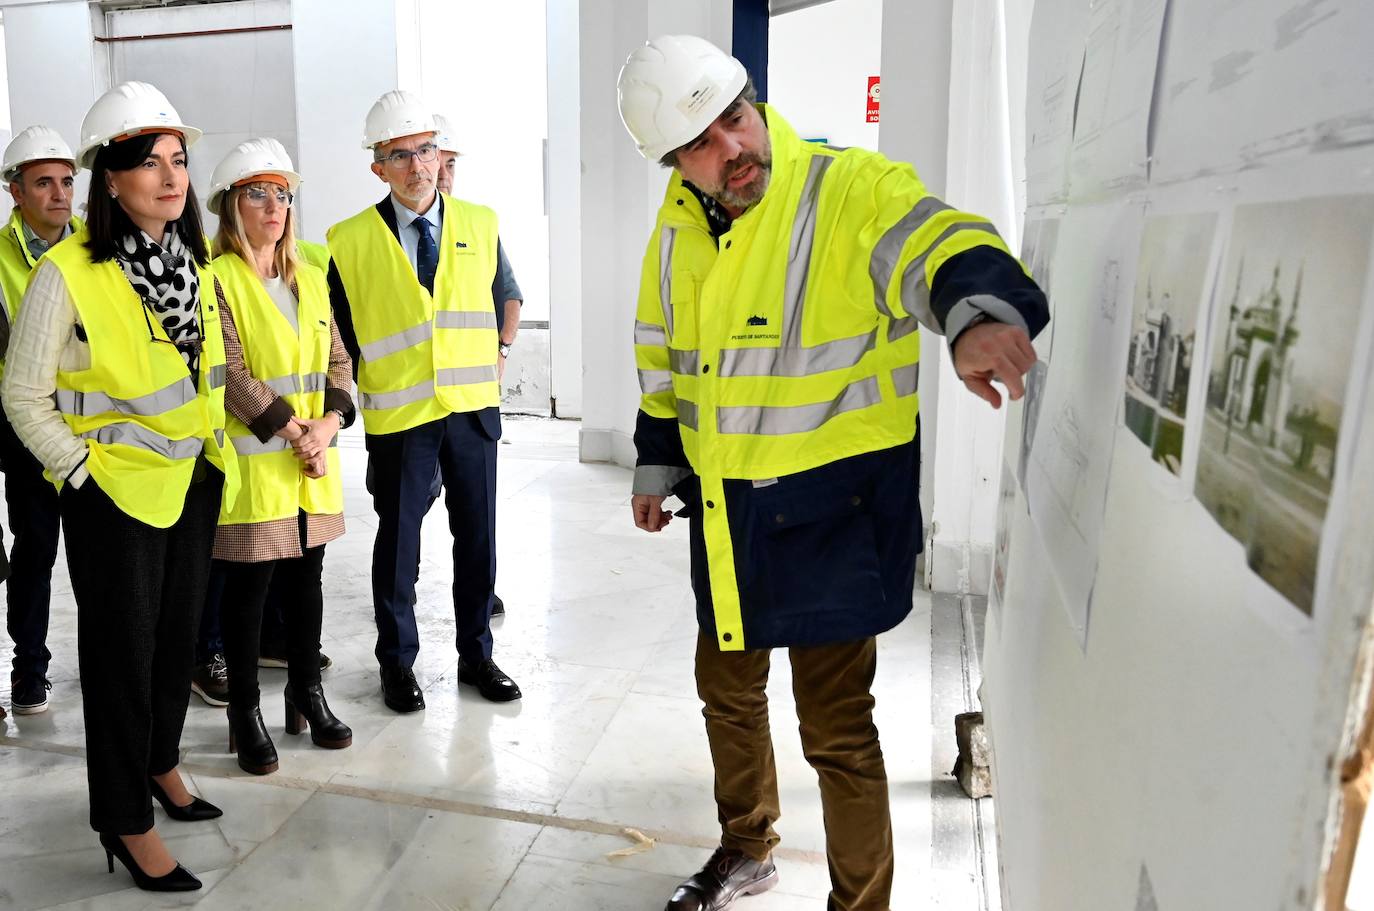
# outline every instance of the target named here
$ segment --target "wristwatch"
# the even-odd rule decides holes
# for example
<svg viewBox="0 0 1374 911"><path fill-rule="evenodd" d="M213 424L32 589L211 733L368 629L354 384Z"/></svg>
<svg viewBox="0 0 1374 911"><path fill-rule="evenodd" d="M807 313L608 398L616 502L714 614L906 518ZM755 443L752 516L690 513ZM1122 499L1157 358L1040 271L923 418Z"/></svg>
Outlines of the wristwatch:
<svg viewBox="0 0 1374 911"><path fill-rule="evenodd" d="M512 349L513 345L510 343L498 342L498 351L501 357L508 357Z"/></svg>

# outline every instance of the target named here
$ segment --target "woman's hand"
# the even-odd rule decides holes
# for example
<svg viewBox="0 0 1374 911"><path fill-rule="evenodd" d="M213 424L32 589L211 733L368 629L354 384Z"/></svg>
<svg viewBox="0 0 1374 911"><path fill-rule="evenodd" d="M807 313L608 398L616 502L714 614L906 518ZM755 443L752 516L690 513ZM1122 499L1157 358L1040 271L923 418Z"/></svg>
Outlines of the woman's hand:
<svg viewBox="0 0 1374 911"><path fill-rule="evenodd" d="M307 462L317 458L322 460L331 442L340 429L340 422L336 413L331 412L320 418L299 420L305 430L292 444L298 457Z"/></svg>
<svg viewBox="0 0 1374 911"><path fill-rule="evenodd" d="M327 461L326 456L322 454L318 457L304 462L302 469L303 474L307 477L313 479L321 478L327 475Z"/></svg>

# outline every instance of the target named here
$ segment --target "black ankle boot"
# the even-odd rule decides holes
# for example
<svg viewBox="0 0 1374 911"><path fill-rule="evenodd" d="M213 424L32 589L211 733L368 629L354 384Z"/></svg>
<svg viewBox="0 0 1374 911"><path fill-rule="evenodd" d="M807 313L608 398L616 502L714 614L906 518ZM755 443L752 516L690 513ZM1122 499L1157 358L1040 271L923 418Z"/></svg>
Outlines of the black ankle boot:
<svg viewBox="0 0 1374 911"><path fill-rule="evenodd" d="M259 707L255 705L245 710L236 710L232 705L226 710L230 732L229 751L236 752L239 766L245 771L255 775L265 775L278 770L278 756L261 716Z"/></svg>
<svg viewBox="0 0 1374 911"><path fill-rule="evenodd" d="M321 684L314 684L305 688L298 694L294 692L289 682L284 693L286 717L286 732L291 735L301 734L307 722L314 745L329 749L343 749L352 744L352 730L334 716L324 696Z"/></svg>

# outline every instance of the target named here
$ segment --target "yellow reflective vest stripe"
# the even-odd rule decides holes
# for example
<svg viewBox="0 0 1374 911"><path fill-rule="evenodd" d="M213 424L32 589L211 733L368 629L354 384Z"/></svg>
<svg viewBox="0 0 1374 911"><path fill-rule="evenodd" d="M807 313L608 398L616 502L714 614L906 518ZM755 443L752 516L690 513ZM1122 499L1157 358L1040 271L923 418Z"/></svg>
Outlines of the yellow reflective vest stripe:
<svg viewBox="0 0 1374 911"><path fill-rule="evenodd" d="M189 370L158 320L150 315L116 262L92 263L84 244L88 236L83 228L45 254L60 271L90 349L91 363L85 370L58 370L54 397L59 411L72 432L85 441L89 453L85 465L93 481L128 515L154 527L169 528L180 518L197 456L202 454L225 474L225 501L232 503L238 490L238 473L231 442L225 437L224 389L226 370L220 323L207 269L199 269L202 345L198 383L192 381Z"/></svg>
<svg viewBox="0 0 1374 911"><path fill-rule="evenodd" d="M329 229L329 249L349 300L353 324L360 349L356 373L366 431L372 435L399 432L457 413L475 411L500 404L496 362L498 342L491 290L497 263L497 219L491 209L441 195L443 218L433 296L421 285L400 244L374 206Z"/></svg>
<svg viewBox="0 0 1374 911"><path fill-rule="evenodd" d="M32 256L25 239L21 212L17 206L12 211L8 222L0 232L0 291L3 295L5 310L4 317L12 329L16 320L23 295L33 270L39 259ZM70 223L72 231L80 230L84 223L78 218L73 217ZM4 375L4 352L0 352L0 378Z"/></svg>
<svg viewBox="0 0 1374 911"><path fill-rule="evenodd" d="M325 273L309 263L298 263L295 280L299 294L295 313L287 314L273 301L253 267L231 252L216 258L211 267L231 312L242 344L247 371L285 399L298 417L313 419L324 415L324 399L331 347L330 308ZM296 517L301 510L313 514L327 515L343 512L343 496L339 453L332 445L327 454L327 472L323 478L307 478L289 442L275 436L264 443L241 421L230 414L225 426L234 446L242 485L235 503L222 505L219 522L223 525L255 523Z"/></svg>
<svg viewBox="0 0 1374 911"><path fill-rule="evenodd" d="M929 288L937 268L956 253L979 244L1008 249L987 219L957 211L929 195L911 167L871 152L803 142L777 112L762 104L771 142L772 174L765 197L714 240L700 202L674 173L643 261L634 337L644 412L652 416L677 419L686 455L701 480L704 530L719 646L726 651L746 648L723 483L726 478L762 480L803 472L837 460L899 445L913 439L918 406L919 323L939 329L930 309Z"/></svg>

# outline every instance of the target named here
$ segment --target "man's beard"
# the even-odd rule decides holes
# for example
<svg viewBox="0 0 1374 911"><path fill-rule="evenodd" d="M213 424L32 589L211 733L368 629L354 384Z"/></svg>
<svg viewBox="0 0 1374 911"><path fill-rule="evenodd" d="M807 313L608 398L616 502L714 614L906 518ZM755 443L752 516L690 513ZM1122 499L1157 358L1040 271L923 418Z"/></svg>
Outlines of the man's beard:
<svg viewBox="0 0 1374 911"><path fill-rule="evenodd" d="M719 202L733 209L748 209L760 201L768 188L771 175L771 154L760 155L750 152L741 155L727 164L722 170L722 176L718 186L710 195ZM751 164L755 166L756 175L743 187L733 188L729 187L729 176Z"/></svg>

